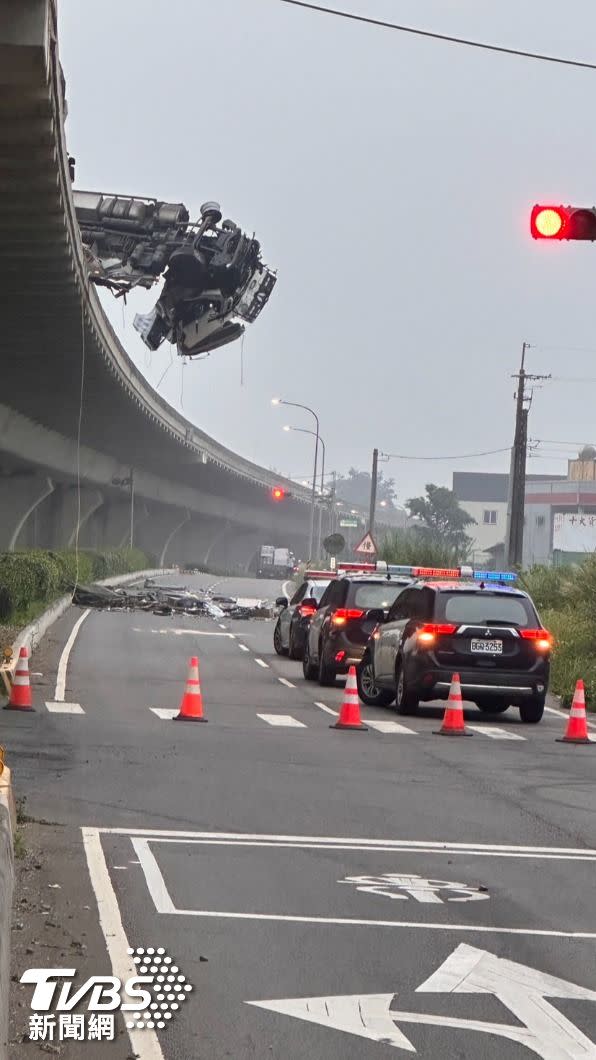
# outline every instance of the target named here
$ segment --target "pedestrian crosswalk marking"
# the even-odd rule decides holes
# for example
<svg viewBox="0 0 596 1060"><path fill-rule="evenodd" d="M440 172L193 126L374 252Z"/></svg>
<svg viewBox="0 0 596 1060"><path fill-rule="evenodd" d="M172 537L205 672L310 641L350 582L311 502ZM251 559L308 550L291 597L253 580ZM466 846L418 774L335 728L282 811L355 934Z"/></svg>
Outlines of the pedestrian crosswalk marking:
<svg viewBox="0 0 596 1060"><path fill-rule="evenodd" d="M502 740L507 740L526 741L525 737L496 726L491 727L475 725L468 725L467 728L476 733L493 739Z"/></svg>
<svg viewBox="0 0 596 1060"><path fill-rule="evenodd" d="M274 714L259 714L258 712L257 717L264 721L271 726L296 727L306 727L303 723L288 715Z"/></svg>
<svg viewBox="0 0 596 1060"><path fill-rule="evenodd" d="M371 728L383 734L388 734L417 735L418 733L414 730L393 721L377 721L366 718L366 724Z"/></svg>
<svg viewBox="0 0 596 1060"><path fill-rule="evenodd" d="M58 713L76 715L86 714L84 710L78 703L69 703L61 701L47 701L45 705L48 711L52 713Z"/></svg>

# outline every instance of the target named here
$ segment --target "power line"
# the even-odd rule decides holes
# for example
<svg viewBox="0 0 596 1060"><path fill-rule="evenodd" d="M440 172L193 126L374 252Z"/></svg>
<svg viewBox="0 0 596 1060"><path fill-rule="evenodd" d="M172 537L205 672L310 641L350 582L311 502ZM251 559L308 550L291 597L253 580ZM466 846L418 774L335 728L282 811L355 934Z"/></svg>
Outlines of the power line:
<svg viewBox="0 0 596 1060"><path fill-rule="evenodd" d="M341 10L327 7L299 0L279 0L283 3L320 13L331 15L345 19L413 35L493 52L585 69L596 70L596 64L540 53L536 53L472 40L420 29Z"/></svg>
<svg viewBox="0 0 596 1060"><path fill-rule="evenodd" d="M506 452L510 452L512 446L505 447L493 450L454 455L418 456L398 454L381 453L378 455L382 458L396 459L410 461L425 461L448 460L455 460L479 457Z"/></svg>

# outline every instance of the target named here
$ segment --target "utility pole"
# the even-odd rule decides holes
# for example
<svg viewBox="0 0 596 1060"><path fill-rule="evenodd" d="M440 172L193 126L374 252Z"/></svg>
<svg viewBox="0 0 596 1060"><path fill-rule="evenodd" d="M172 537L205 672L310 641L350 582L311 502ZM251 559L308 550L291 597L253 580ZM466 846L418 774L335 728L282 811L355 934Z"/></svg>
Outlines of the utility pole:
<svg viewBox="0 0 596 1060"><path fill-rule="evenodd" d="M520 567L523 559L523 547L524 525L528 414L531 405L532 395L526 392L527 383L549 379L551 376L527 374L525 370L525 354L530 344L523 342L520 372L514 376L518 381L516 400L516 416L514 441L511 453L507 523L506 552L506 563L508 567Z"/></svg>
<svg viewBox="0 0 596 1060"><path fill-rule="evenodd" d="M130 549L132 549L134 544L134 508L135 498L134 475L134 468L131 467L130 474Z"/></svg>
<svg viewBox="0 0 596 1060"><path fill-rule="evenodd" d="M378 469L378 461L379 453L378 448L373 448L373 456L371 480L370 505L368 530L372 537L374 535L377 491Z"/></svg>

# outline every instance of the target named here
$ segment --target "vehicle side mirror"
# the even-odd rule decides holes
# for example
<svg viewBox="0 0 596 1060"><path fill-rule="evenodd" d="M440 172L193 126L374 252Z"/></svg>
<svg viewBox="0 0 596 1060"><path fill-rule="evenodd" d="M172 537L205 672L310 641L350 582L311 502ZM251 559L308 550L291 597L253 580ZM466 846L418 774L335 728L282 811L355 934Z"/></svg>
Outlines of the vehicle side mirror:
<svg viewBox="0 0 596 1060"><path fill-rule="evenodd" d="M368 610L366 614L366 618L380 624L381 623L385 622L385 612L380 608L373 608Z"/></svg>
<svg viewBox="0 0 596 1060"><path fill-rule="evenodd" d="M283 609L287 608L289 604L287 597L281 596L276 599L275 605Z"/></svg>

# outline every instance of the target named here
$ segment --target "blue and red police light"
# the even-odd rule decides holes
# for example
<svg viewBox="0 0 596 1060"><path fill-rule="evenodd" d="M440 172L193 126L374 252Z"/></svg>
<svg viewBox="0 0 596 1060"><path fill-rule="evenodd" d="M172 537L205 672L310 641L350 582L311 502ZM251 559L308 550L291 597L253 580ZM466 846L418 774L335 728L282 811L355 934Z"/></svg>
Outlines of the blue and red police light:
<svg viewBox="0 0 596 1060"><path fill-rule="evenodd" d="M534 239L579 240L596 241L596 209L580 207L556 205L537 204L532 208L530 222L531 234Z"/></svg>

